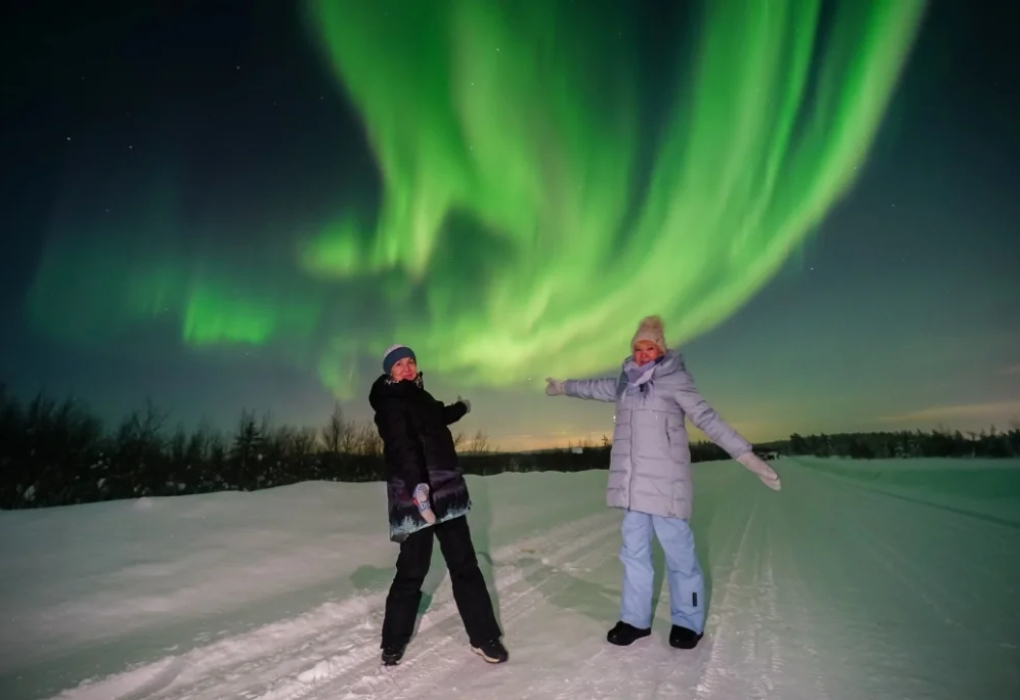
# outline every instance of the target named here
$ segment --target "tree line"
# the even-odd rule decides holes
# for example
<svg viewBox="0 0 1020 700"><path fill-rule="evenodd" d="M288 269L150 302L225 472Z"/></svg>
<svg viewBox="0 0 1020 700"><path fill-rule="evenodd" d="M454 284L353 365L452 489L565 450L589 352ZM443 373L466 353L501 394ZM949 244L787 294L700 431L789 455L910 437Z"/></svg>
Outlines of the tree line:
<svg viewBox="0 0 1020 700"><path fill-rule="evenodd" d="M1020 457L1020 422L1002 432L993 425L988 429L964 432L939 428L926 432L918 430L912 431L802 435L794 434L787 440L762 445L783 454L827 457L831 456L856 459L937 458L1003 458Z"/></svg>
<svg viewBox="0 0 1020 700"><path fill-rule="evenodd" d="M253 490L312 480L347 482L379 481L385 478L382 443L373 422L357 423L346 418L338 404L321 427L296 427L274 424L270 417L244 410L234 430L226 433L204 425L189 432L180 427L169 428L169 415L150 403L108 430L85 405L70 399L58 402L40 395L23 403L0 386L0 509L43 507L150 496L180 495L229 490ZM993 432L970 436L945 432L791 436L790 440L758 446L761 453L843 456L859 458L945 456L1020 457L1020 429L1003 433ZM483 431L467 436L461 433L454 435L465 474L488 475L509 472L559 471L570 472L608 468L611 440L569 444L565 448L529 453L510 453L495 451ZM727 459L728 455L712 442L691 443L693 462Z"/></svg>

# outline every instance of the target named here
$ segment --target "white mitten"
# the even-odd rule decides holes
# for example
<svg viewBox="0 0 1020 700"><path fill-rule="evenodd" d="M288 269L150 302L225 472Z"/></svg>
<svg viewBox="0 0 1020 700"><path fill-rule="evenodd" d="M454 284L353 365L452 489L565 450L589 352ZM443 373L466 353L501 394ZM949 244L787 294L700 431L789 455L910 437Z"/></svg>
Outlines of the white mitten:
<svg viewBox="0 0 1020 700"><path fill-rule="evenodd" d="M432 524L436 523L436 517L431 508L429 497L429 486L423 483L417 485L413 493L413 499L422 517L427 523Z"/></svg>
<svg viewBox="0 0 1020 700"><path fill-rule="evenodd" d="M459 396L458 395L457 401L464 404L466 410L465 413L470 413L471 409L471 405L470 401Z"/></svg>
<svg viewBox="0 0 1020 700"><path fill-rule="evenodd" d="M778 491L781 487L781 481L779 475L767 463L752 452L747 452L736 459L750 471L757 475L762 482L771 489Z"/></svg>
<svg viewBox="0 0 1020 700"><path fill-rule="evenodd" d="M565 382L561 380L557 380L552 378L546 378L547 385L545 391L546 394L550 396L561 395L565 393Z"/></svg>

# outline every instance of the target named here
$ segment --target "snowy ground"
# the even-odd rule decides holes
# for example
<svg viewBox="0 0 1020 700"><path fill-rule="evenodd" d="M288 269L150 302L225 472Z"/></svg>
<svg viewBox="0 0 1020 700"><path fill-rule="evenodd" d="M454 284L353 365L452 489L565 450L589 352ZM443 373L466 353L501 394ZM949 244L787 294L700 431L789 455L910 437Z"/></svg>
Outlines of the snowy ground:
<svg viewBox="0 0 1020 700"><path fill-rule="evenodd" d="M0 513L0 697L11 700L59 697L71 700L248 698L262 700L520 698L569 700L594 698L797 699L1020 697L1020 462L993 461L848 462L787 458L777 463L785 488L774 494L734 463L697 464L694 526L702 562L708 573L709 618L706 637L695 651L668 648L668 592L663 584L653 636L623 650L606 644L605 632L615 621L620 582L618 512L603 508L605 473L505 475L468 480L476 505L469 519L504 629L512 660L504 666L489 666L469 651L437 549L420 628L401 667L383 670L377 658L381 611L397 548L386 541L382 485L309 483L255 493L229 493Z"/></svg>

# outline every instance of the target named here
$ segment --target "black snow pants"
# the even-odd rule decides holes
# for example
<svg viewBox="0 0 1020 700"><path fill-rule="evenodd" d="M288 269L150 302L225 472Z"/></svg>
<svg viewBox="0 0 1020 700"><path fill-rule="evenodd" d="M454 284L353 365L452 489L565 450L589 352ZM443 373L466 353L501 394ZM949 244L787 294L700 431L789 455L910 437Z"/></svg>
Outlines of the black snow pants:
<svg viewBox="0 0 1020 700"><path fill-rule="evenodd" d="M500 637L501 633L494 615L491 599L478 564L466 517L462 516L416 531L401 543L396 566L397 571L387 596L382 634L382 646L403 645L410 641L422 595L421 588L429 569L433 551L434 536L439 539L440 549L448 567L455 601L471 644L477 646Z"/></svg>

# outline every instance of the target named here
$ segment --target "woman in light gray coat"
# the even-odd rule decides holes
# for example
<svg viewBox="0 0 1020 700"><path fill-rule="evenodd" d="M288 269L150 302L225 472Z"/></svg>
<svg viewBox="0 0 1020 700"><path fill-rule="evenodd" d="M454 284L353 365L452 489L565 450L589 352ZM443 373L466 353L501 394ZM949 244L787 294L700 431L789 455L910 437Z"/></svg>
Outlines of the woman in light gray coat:
<svg viewBox="0 0 1020 700"><path fill-rule="evenodd" d="M780 489L780 479L774 470L752 452L752 446L719 416L700 395L678 352L667 351L661 318L653 315L642 320L632 340L633 355L624 361L620 377L588 380L547 380L546 393L617 403L607 494L607 506L624 509L620 558L624 568L620 620L607 635L608 642L624 646L651 634L653 585L651 542L653 531L665 551L670 592L672 629L668 640L674 648L689 649L696 647L704 632L703 577L688 522L692 512L693 491L686 417L706 435L775 491Z"/></svg>

